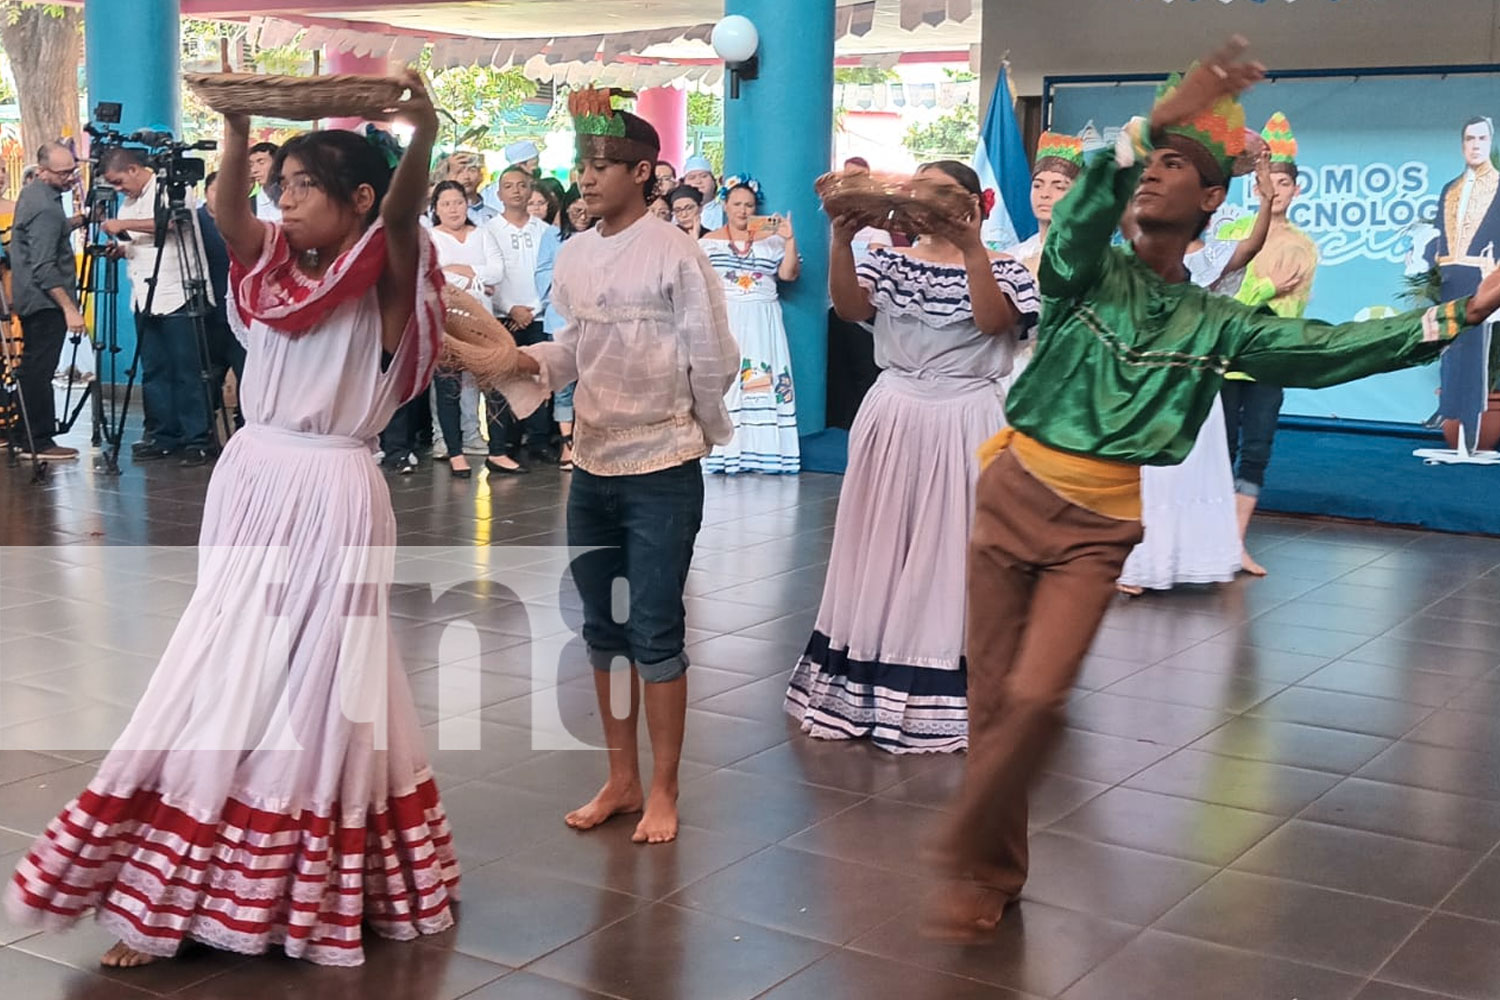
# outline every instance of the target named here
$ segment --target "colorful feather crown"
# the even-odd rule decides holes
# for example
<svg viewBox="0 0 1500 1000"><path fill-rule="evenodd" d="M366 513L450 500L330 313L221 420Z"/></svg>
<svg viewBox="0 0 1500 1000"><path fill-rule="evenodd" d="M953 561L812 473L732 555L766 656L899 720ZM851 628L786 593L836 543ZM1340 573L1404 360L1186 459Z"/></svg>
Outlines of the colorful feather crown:
<svg viewBox="0 0 1500 1000"><path fill-rule="evenodd" d="M1083 138L1045 130L1039 138L1033 168L1033 175L1046 171L1056 172L1075 179L1081 171L1084 163Z"/></svg>
<svg viewBox="0 0 1500 1000"><path fill-rule="evenodd" d="M574 121L575 134L623 138L626 134L625 120L617 114L613 102L614 97L630 98L633 94L612 89L596 89L590 88L572 91L568 97L569 112Z"/></svg>
<svg viewBox="0 0 1500 1000"><path fill-rule="evenodd" d="M1298 144L1288 120L1284 113L1278 111L1272 115L1261 132L1262 137L1268 146L1272 163L1295 164L1298 149Z"/></svg>
<svg viewBox="0 0 1500 1000"><path fill-rule="evenodd" d="M1246 152L1246 129L1244 108L1234 95L1222 95L1211 107L1200 112L1191 119L1165 127L1163 131L1169 136L1179 137L1200 146L1220 169L1223 179L1234 175L1236 161ZM1157 104L1172 95L1183 80L1183 74L1175 73L1157 90Z"/></svg>

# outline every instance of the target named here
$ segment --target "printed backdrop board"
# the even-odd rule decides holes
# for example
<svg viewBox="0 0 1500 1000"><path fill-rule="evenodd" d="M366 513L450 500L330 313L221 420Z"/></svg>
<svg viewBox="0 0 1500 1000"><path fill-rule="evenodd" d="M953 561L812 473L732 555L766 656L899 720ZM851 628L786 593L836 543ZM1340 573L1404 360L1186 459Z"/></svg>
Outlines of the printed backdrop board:
<svg viewBox="0 0 1500 1000"><path fill-rule="evenodd" d="M1425 270L1423 251L1434 236L1440 192L1464 169L1460 139L1463 123L1474 115L1500 118L1500 72L1411 72L1388 75L1350 73L1281 75L1254 89L1245 99L1247 123L1257 129L1277 109L1287 114L1298 141L1302 191L1288 216L1318 243L1322 257L1306 315L1335 322L1364 317L1372 311L1409 309L1413 304L1402 299L1404 274ZM1321 390L1288 390L1283 413L1326 418L1420 424L1435 413L1439 370L1433 365ZM1091 129L1100 141L1111 141L1130 116L1148 113L1158 83L1132 80L1103 82L1052 78L1045 84L1052 130L1081 134ZM1225 215L1253 213L1257 207L1252 185L1242 178L1232 184Z"/></svg>

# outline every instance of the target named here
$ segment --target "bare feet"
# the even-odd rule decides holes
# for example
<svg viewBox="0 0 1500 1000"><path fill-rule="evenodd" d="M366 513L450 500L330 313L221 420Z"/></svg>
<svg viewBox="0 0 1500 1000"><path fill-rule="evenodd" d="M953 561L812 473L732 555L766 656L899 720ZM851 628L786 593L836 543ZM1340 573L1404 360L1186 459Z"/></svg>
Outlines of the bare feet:
<svg viewBox="0 0 1500 1000"><path fill-rule="evenodd" d="M1143 588L1139 586L1121 584L1117 584L1117 589L1119 593L1128 596L1140 596L1143 592Z"/></svg>
<svg viewBox="0 0 1500 1000"><path fill-rule="evenodd" d="M1258 577L1263 577L1267 575L1267 570L1252 558L1247 549L1242 549L1241 566L1242 571Z"/></svg>
<svg viewBox="0 0 1500 1000"><path fill-rule="evenodd" d="M631 839L636 843L662 844L675 840L678 830L677 796L675 790L665 791L658 786L653 788L647 800L644 814Z"/></svg>
<svg viewBox="0 0 1500 1000"><path fill-rule="evenodd" d="M923 909L919 931L925 938L961 943L968 943L980 940L995 930L1010 899L1002 893L968 883L951 883L929 896Z"/></svg>
<svg viewBox="0 0 1500 1000"><path fill-rule="evenodd" d="M151 964L159 960L157 956L149 955L130 948L122 942L118 942L100 958L101 966L112 968L135 968Z"/></svg>
<svg viewBox="0 0 1500 1000"><path fill-rule="evenodd" d="M641 811L644 797L639 781L619 787L607 782L590 802L566 815L565 822L569 827L579 830L588 830L598 826L616 815Z"/></svg>

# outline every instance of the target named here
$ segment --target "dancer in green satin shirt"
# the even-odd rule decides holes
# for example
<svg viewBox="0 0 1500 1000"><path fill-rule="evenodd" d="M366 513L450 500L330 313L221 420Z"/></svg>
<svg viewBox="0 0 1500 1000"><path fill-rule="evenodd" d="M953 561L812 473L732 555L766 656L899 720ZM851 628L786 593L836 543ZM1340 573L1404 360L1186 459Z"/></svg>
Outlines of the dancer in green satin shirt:
<svg viewBox="0 0 1500 1000"><path fill-rule="evenodd" d="M931 935L965 940L994 928L1006 904L1018 896L1027 875L1027 790L1061 728L1067 696L1113 594L1122 563L1140 538L1140 466L1179 463L1188 452L1227 371L1236 370L1283 385L1323 386L1433 360L1447 341L1500 307L1500 271L1490 276L1473 297L1388 319L1339 325L1285 318L1207 292L1191 284L1183 256L1223 200L1234 161L1245 151L1244 116L1235 96L1264 78L1264 67L1240 59L1246 43L1236 39L1165 89L1148 119L1133 121L1115 150L1099 155L1057 207L1043 250L1039 281L1044 303L1034 358L1006 401L1010 427L987 446L968 558L969 752L964 787L932 851L949 883L932 897L922 926ZM1109 241L1128 203L1140 232L1129 247L1112 248Z"/></svg>

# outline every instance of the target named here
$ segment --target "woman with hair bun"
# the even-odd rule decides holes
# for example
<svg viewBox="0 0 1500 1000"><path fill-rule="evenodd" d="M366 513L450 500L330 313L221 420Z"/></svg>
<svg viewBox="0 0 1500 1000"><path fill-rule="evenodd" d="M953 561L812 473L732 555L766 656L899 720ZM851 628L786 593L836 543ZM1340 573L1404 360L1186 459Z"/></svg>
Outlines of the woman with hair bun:
<svg viewBox="0 0 1500 1000"><path fill-rule="evenodd" d="M898 753L951 752L966 748L968 727L965 659L965 561L979 470L979 446L1005 424L1002 380L1010 370L1019 335L1035 323L1041 305L1031 276L1017 260L987 252L979 231L992 199L969 167L951 160L922 166L914 181L919 196L967 197L971 207L962 227L948 236L922 236L911 249L877 249L856 266L852 242L862 223L848 216L834 219L829 291L837 314L847 322L873 323L876 359L884 370L866 398L851 429L848 466L839 503L828 574L814 632L790 682L785 706L811 736L830 739L870 738L879 748Z"/></svg>

